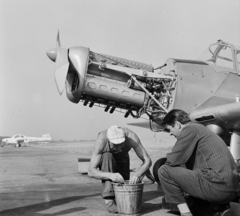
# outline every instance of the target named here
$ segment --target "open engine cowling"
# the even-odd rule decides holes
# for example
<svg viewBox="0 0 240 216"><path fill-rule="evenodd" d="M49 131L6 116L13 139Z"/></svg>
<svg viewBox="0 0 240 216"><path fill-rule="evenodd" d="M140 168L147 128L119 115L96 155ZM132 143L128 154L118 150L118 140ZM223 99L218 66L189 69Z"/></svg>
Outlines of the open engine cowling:
<svg viewBox="0 0 240 216"><path fill-rule="evenodd" d="M108 69L101 69L99 65L93 64L88 65L89 63L89 58L96 60L93 62L99 62L98 55L92 52L87 52L86 48L80 47L76 49L69 51L70 62L74 56L75 64L70 63L70 64L66 80L66 93L69 100L77 104L82 99L87 106L87 102L113 106L116 108L123 108L132 110L136 110L140 109L143 105L146 98L146 94L145 92L129 88L128 83L131 77L127 74ZM103 58L100 61L102 64ZM79 56L83 56L80 59ZM73 66L76 65L77 67Z"/></svg>
<svg viewBox="0 0 240 216"><path fill-rule="evenodd" d="M67 98L74 103L83 102L83 105L91 107L95 105L103 107L105 111L112 113L117 109L121 112L125 113L126 118L130 113L134 118L138 118L145 114L149 115L150 123L150 128L157 132L162 119L167 112L172 103L172 90L174 90L176 85L176 77L169 75L165 75L153 73L154 69L151 65L112 56L97 53L91 51L85 47L73 47L68 49L64 49L60 47L59 35L57 40L57 49L52 49L47 53L50 59L56 62L57 67L55 74L55 79L60 94L62 94L65 84Z"/></svg>

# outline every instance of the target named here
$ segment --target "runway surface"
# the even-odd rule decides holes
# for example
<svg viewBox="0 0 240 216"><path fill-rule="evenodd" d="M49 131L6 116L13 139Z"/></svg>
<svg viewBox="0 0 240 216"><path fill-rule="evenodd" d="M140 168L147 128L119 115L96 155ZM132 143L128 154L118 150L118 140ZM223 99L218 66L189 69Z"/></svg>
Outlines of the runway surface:
<svg viewBox="0 0 240 216"><path fill-rule="evenodd" d="M32 216L49 215L53 216L62 215L105 216L114 215L107 212L100 193L101 189L101 182L79 173L78 168L78 158L90 158L91 153L93 146L93 142L81 142L75 143L67 142L65 143L51 143L47 145L32 145L28 147L17 148L9 146L0 149L0 215L15 215ZM142 215L151 216L159 215L163 216L178 215L161 208L161 199L163 195L161 188L155 184L149 184L150 182L144 178L145 183L144 187L142 211ZM155 141L151 142L142 142L154 162L159 158L164 157L171 149L173 143L165 141ZM130 152L131 162L131 168L137 168L141 163L132 151ZM240 204L231 203L233 216L240 216Z"/></svg>

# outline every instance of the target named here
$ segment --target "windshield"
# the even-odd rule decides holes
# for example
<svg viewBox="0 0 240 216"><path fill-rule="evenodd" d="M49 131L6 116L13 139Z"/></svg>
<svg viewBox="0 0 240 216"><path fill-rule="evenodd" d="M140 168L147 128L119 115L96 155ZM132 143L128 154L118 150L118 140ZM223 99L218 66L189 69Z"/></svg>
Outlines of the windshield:
<svg viewBox="0 0 240 216"><path fill-rule="evenodd" d="M240 50L238 50L237 53L237 57L238 69L240 68Z"/></svg>
<svg viewBox="0 0 240 216"><path fill-rule="evenodd" d="M234 69L234 64L233 59L232 48L229 46L225 44L213 44L201 55L200 60L206 61L217 66L227 67L233 69Z"/></svg>

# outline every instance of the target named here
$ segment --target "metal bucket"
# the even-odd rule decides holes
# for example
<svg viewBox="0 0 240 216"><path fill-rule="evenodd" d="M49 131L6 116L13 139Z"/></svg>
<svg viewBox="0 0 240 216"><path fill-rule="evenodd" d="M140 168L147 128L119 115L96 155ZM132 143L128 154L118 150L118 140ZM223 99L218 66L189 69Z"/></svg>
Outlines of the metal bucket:
<svg viewBox="0 0 240 216"><path fill-rule="evenodd" d="M141 215L142 199L142 198L144 183L140 183L129 185L129 181L125 181L125 184L116 183L112 183L113 185L115 196L118 211L118 215L123 216L129 215L133 216L137 216Z"/></svg>

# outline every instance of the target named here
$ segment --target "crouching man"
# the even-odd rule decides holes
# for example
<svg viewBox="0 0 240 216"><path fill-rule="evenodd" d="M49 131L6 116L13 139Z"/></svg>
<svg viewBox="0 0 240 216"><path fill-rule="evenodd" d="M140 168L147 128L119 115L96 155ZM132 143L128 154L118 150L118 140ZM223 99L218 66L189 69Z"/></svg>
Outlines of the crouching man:
<svg viewBox="0 0 240 216"><path fill-rule="evenodd" d="M165 195L165 204L173 210L176 206L182 215L202 215L204 214L199 214L200 208L198 208L198 212L194 213L194 209L191 210L190 206L186 202L191 196L196 201L195 197L200 202L194 203L195 207L198 207L201 202L209 203L208 207L211 214L207 215L219 215L223 216L230 215L229 207L229 202L233 200L237 195L239 184L239 177L236 171L237 168L233 158L228 148L222 139L204 126L200 124L191 122L190 118L184 111L175 109L169 112L164 118L162 124L166 131L176 137L177 141L174 146L171 153L167 154L167 162L158 171L159 179ZM183 196L187 194L189 196ZM181 166L183 164L186 166Z"/></svg>
<svg viewBox="0 0 240 216"><path fill-rule="evenodd" d="M95 144L90 163L88 171L88 175L91 177L102 180L102 196L106 204L107 210L111 213L117 213L117 209L115 201L115 197L113 189L111 182L115 182L124 183L124 180L129 180L129 184L135 184L139 182L145 175L150 179L154 180L154 178L151 174L149 170L152 162L145 149L141 143L139 138L134 132L129 129L114 125L109 128L99 133ZM132 148L143 163L133 176L130 179L130 166L129 155L128 153Z"/></svg>

